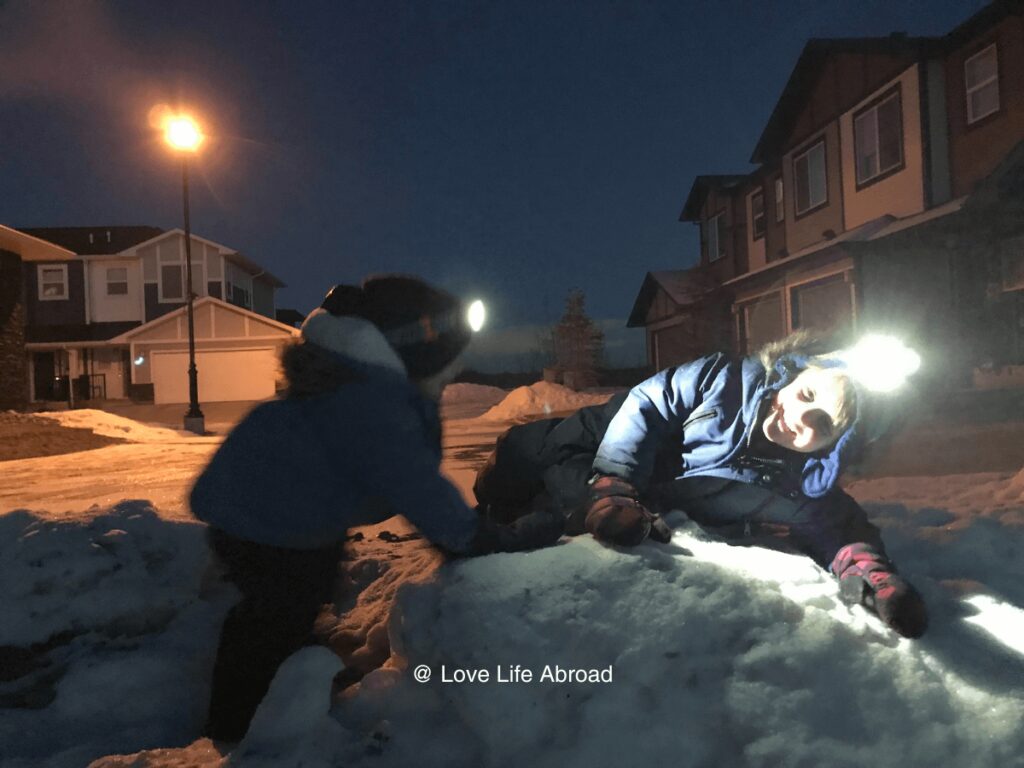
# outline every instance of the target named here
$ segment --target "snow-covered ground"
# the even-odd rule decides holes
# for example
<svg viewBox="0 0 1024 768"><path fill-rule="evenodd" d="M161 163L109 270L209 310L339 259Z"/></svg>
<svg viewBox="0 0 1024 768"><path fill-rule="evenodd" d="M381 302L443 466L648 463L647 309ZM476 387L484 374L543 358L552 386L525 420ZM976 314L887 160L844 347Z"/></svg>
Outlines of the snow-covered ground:
<svg viewBox="0 0 1024 768"><path fill-rule="evenodd" d="M338 606L332 646L361 672L389 659L330 704L331 682L342 661L325 649L306 649L283 666L246 740L230 753L232 765L474 766L535 765L755 766L1022 766L1024 757L1024 470L951 475L861 478L847 487L880 526L901 571L923 591L932 612L931 629L919 642L899 638L863 610L842 605L832 579L805 558L753 547L730 546L677 517L674 541L618 552L584 536L541 551L446 563L398 518L358 532ZM0 759L5 766L81 766L102 755L145 753L97 760L103 766L219 765L225 749L199 739L218 625L233 596L209 571L201 527L188 521L184 500L189 481L217 443L176 434L80 453L0 463L0 641ZM467 392L446 402L445 470L465 492L503 424L478 417L491 404ZM593 681L560 680L570 670L592 670ZM957 426L934 439L955 441Z"/></svg>
<svg viewBox="0 0 1024 768"><path fill-rule="evenodd" d="M516 388L498 403L484 413L480 418L486 421L512 421L531 417L535 418L572 411L582 407L606 402L612 394L611 390L599 393L578 392L559 384L545 381L541 381L528 386Z"/></svg>

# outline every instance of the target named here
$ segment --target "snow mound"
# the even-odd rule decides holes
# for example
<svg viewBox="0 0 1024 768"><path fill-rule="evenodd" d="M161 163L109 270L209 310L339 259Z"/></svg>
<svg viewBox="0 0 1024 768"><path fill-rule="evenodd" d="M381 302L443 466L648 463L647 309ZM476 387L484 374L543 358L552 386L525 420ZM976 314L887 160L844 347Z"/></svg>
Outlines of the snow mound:
<svg viewBox="0 0 1024 768"><path fill-rule="evenodd" d="M597 394L577 392L562 385L545 381L541 381L528 386L516 388L499 403L487 411L481 418L487 420L510 420L530 416L575 410L582 407L604 403L611 397L610 393Z"/></svg>
<svg viewBox="0 0 1024 768"><path fill-rule="evenodd" d="M342 668L341 662L335 654L323 647L310 647L295 653L284 662L274 677L269 690L253 717L247 734L232 755L232 763L245 766L262 766L300 765L310 768L321 766L328 768L338 764L331 752L331 745L339 742L344 732L338 721L330 717L332 679Z"/></svg>
<svg viewBox="0 0 1024 768"><path fill-rule="evenodd" d="M468 383L457 383L446 386L442 394L441 403L445 405L459 403L481 403L492 404L500 402L507 394L505 390L497 387Z"/></svg>
<svg viewBox="0 0 1024 768"><path fill-rule="evenodd" d="M23 509L0 516L0 604L4 609L0 628L0 664L8 673L0 683L0 738L6 757L31 765L82 766L99 755L186 743L195 738L204 719L218 628L231 596L225 589L211 601L198 598L209 559L202 526L164 521L147 501L125 501L106 509L96 509L90 522L47 521Z"/></svg>
<svg viewBox="0 0 1024 768"><path fill-rule="evenodd" d="M522 555L498 555L461 562L443 570L435 583L403 589L391 623L393 663L365 677L357 693L339 705L337 715L350 734L346 765L517 765L556 766L617 765L737 766L818 765L840 766L1011 765L1024 753L1024 683L994 662L986 677L974 675L964 647L980 648L972 634L946 646L900 639L862 609L842 605L833 579L806 558L769 550L729 546L687 524L667 546L648 544L631 551L615 551L584 536L558 547ZM371 757L358 749L384 722L392 734ZM454 681L460 673L474 672L476 681ZM430 681L417 682L427 668Z"/></svg>
<svg viewBox="0 0 1024 768"><path fill-rule="evenodd" d="M124 439L134 442L157 442L171 440L179 440L184 437L196 437L192 433L144 424L130 419L97 409L78 409L65 411L48 411L40 412L35 415L53 420L66 427L91 429L96 434Z"/></svg>

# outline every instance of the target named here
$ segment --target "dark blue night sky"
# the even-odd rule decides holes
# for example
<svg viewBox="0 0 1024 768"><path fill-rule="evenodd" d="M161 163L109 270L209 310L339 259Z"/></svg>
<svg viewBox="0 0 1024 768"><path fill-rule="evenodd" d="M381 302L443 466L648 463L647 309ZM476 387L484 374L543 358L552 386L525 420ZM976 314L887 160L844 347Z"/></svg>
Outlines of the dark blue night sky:
<svg viewBox="0 0 1024 768"><path fill-rule="evenodd" d="M555 321L570 287L585 289L591 314L621 327L647 270L690 267L698 254L695 228L676 219L696 174L745 172L756 140L805 42L811 37L943 34L984 5L983 0L796 2L277 2L25 2L0 2L0 223L15 227L132 224L181 227L180 179L177 167L147 124L147 110L160 102L187 104L215 134L198 161L200 180L193 188L193 232L242 251L289 283L277 302L304 312L317 305L328 286L385 270L417 273L461 293L486 298L493 313L491 343L509 353L498 367L526 366L536 326ZM616 352L621 362L637 362L642 342L632 333L629 350Z"/></svg>

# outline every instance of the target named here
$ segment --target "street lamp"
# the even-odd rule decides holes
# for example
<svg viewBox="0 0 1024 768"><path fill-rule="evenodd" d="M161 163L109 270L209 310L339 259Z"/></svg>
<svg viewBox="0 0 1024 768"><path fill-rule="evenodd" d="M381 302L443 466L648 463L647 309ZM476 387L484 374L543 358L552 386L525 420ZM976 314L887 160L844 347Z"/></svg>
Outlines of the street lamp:
<svg viewBox="0 0 1024 768"><path fill-rule="evenodd" d="M188 157L196 152L205 138L195 120L185 115L168 116L164 125L164 137L169 146L180 153L182 164L182 172L186 273L187 309L189 353L189 407L184 417L184 429L199 434L205 434L204 416L199 407L195 346L193 302L194 298L192 270L189 204Z"/></svg>

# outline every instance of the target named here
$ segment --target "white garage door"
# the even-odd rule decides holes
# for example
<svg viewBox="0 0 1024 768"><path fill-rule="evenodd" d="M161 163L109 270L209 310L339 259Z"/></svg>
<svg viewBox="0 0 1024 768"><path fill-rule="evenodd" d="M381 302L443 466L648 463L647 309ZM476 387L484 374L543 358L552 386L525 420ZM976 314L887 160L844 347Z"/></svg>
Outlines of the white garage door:
<svg viewBox="0 0 1024 768"><path fill-rule="evenodd" d="M204 350L196 352L196 359L199 402L258 400L274 396L278 366L275 348L268 348L233 350ZM155 403L185 403L189 402L188 353L183 351L154 351L151 360Z"/></svg>

